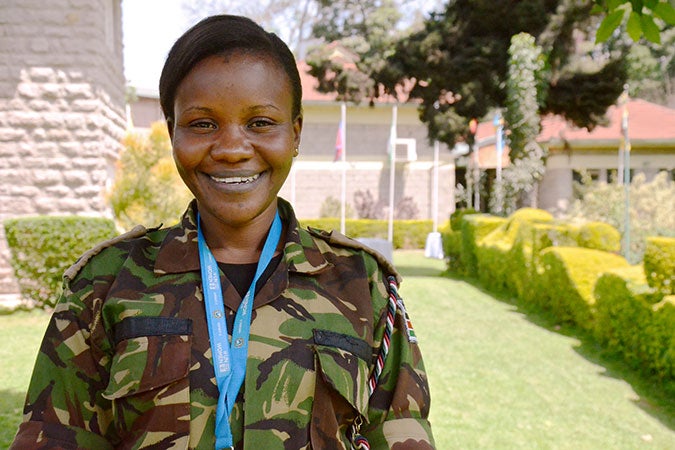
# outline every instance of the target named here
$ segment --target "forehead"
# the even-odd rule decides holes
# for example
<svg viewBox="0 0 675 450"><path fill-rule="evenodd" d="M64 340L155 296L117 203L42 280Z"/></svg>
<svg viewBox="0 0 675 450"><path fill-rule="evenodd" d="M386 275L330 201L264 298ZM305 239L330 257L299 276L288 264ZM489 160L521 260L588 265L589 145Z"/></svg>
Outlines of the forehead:
<svg viewBox="0 0 675 450"><path fill-rule="evenodd" d="M203 59L193 67L179 85L176 94L175 101L183 105L190 104L209 98L221 101L235 101L257 102L266 99L292 103L291 95L290 80L280 63L272 56L258 52L229 52L225 54L219 54L210 56Z"/></svg>

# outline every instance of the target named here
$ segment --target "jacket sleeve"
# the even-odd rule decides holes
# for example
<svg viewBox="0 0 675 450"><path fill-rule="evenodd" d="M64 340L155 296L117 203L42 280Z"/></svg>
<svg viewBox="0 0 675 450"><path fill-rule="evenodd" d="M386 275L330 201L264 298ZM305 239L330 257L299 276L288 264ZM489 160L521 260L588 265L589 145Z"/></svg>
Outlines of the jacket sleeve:
<svg viewBox="0 0 675 450"><path fill-rule="evenodd" d="M435 446L429 421L430 396L427 378L421 354L414 331L402 300L398 294L395 277L388 280L381 280L373 295L377 296L380 291L390 298L385 299L387 306L381 309L381 314L376 335L382 336L381 341L386 342L386 325L388 311L395 312L391 334L389 338L389 349L383 361L382 368L370 400L368 423L363 425L360 433L368 439L372 450L433 450ZM374 371L378 371L376 361Z"/></svg>
<svg viewBox="0 0 675 450"><path fill-rule="evenodd" d="M24 418L10 449L25 450L50 448L75 449L112 449L111 436L106 436L108 430L113 430L110 402L102 397L108 379L106 367L109 363L109 354L104 347L107 341L101 322L100 310L103 296L99 296L97 291L104 290L108 283L92 274L88 264L72 282L65 280L63 293L51 317L36 360L24 407Z"/></svg>

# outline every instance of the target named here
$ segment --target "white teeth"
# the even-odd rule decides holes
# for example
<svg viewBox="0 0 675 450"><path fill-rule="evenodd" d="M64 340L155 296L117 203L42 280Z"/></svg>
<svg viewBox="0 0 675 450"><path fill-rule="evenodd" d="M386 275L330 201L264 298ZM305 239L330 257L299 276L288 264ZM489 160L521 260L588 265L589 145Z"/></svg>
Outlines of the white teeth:
<svg viewBox="0 0 675 450"><path fill-rule="evenodd" d="M222 178L214 176L211 176L212 179L218 183L233 184L250 183L254 181L259 178L260 174L256 174L249 177L230 177Z"/></svg>

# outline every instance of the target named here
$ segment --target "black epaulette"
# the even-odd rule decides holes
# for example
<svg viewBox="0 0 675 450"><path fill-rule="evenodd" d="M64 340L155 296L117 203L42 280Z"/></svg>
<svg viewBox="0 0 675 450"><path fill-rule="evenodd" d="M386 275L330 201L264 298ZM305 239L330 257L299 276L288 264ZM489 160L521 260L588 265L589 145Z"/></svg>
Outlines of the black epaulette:
<svg viewBox="0 0 675 450"><path fill-rule="evenodd" d="M371 255L385 271L387 274L395 277L398 284L400 284L402 279L392 263L386 257L376 250L354 239L348 237L335 230L329 232L327 231L311 227L307 227L307 229L311 235L319 238L333 245L335 245L364 251Z"/></svg>
<svg viewBox="0 0 675 450"><path fill-rule="evenodd" d="M73 279L79 272L92 258L103 250L119 242L130 239L141 237L154 229L148 229L141 225L134 226L134 228L127 232L117 236L109 240L101 242L83 254L77 261L77 262L67 269L64 273L63 277L69 281Z"/></svg>

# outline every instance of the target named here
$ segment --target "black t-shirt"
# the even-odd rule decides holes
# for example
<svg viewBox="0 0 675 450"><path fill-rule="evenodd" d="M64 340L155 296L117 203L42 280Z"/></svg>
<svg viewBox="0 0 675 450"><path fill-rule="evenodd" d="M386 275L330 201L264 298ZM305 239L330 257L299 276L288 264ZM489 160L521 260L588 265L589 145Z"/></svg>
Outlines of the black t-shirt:
<svg viewBox="0 0 675 450"><path fill-rule="evenodd" d="M239 264L218 262L218 266L233 285L242 299L246 294L255 275L257 263L251 263ZM271 275L281 260L282 252L272 259L259 279L256 285L255 293L257 294L266 281Z"/></svg>

